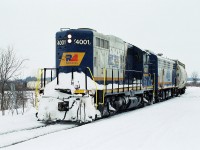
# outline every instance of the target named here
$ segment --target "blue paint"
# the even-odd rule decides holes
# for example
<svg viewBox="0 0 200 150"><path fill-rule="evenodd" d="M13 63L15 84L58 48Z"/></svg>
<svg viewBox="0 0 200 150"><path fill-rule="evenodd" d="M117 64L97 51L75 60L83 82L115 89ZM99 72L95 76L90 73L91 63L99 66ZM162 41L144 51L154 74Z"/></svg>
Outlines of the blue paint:
<svg viewBox="0 0 200 150"><path fill-rule="evenodd" d="M88 30L74 29L72 29L70 30L58 32L56 34L56 67L59 68L59 72L69 73L70 72L73 70L74 71L81 71L79 70L85 71L85 67L89 67L93 73L93 32ZM85 52L85 54L80 66L63 66L65 67L60 66L60 61L62 57L63 53L65 53L66 52ZM85 40L89 41L89 44L81 44L76 41L78 40ZM66 61L70 61L73 57L72 55L67 55L66 57ZM58 45L58 41L61 41L59 40L63 40L67 42L62 42L65 44L63 45ZM68 40L71 40L71 43L68 43Z"/></svg>

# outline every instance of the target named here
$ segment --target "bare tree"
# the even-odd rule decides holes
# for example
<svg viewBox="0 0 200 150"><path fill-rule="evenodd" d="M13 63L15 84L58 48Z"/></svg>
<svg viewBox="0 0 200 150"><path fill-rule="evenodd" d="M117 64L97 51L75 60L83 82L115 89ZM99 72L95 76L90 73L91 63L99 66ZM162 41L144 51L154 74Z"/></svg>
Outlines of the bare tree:
<svg viewBox="0 0 200 150"><path fill-rule="evenodd" d="M197 72L193 72L191 76L191 77L193 81L193 85L197 85L198 77L198 73Z"/></svg>
<svg viewBox="0 0 200 150"><path fill-rule="evenodd" d="M1 82L0 86L1 100L1 105L2 115L5 115L5 109L4 104L5 106L5 99L4 101L5 95L6 85L8 84L9 80L13 80L19 76L22 68L22 64L24 63L25 59L23 59L17 58L15 53L14 52L13 47L8 47L8 48L4 50L0 50L0 84Z"/></svg>

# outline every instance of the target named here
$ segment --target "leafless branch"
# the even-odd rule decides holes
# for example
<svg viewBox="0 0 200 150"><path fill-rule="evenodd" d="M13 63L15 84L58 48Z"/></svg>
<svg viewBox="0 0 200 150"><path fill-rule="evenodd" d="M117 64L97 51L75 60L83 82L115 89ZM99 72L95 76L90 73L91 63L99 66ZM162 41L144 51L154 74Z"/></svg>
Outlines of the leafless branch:
<svg viewBox="0 0 200 150"><path fill-rule="evenodd" d="M0 80L1 86L0 84L1 101L1 107L2 113L4 110L4 94L6 83L7 85L9 81L12 80L18 76L19 76L21 68L22 68L22 64L24 64L24 62L28 59L23 59L17 58L15 53L13 47L9 46L7 49L3 50L0 51Z"/></svg>

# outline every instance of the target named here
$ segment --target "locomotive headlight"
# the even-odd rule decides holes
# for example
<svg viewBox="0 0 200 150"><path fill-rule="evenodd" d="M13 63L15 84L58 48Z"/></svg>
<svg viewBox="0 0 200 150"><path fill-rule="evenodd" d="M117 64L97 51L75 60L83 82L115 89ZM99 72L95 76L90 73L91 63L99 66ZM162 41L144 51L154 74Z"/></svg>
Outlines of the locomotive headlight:
<svg viewBox="0 0 200 150"><path fill-rule="evenodd" d="M68 39L68 43L72 43L72 40L70 39Z"/></svg>
<svg viewBox="0 0 200 150"><path fill-rule="evenodd" d="M68 38L71 39L72 37L72 35L70 34L68 34Z"/></svg>

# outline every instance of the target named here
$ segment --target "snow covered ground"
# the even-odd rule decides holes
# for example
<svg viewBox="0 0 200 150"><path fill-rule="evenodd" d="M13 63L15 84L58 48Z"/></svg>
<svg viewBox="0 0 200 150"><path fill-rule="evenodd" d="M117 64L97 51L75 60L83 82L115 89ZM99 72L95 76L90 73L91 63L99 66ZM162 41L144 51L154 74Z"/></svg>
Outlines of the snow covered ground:
<svg viewBox="0 0 200 150"><path fill-rule="evenodd" d="M200 146L199 142L200 138L200 88L194 87L189 87L186 91L186 93L180 97L174 98L170 100L157 104L140 109L124 113L117 115L75 128L56 132L30 140L11 146L3 148L4 149L12 150L21 149L59 149L64 150L68 149L73 150L103 150L107 149L120 150L122 149L131 150L199 150ZM0 144L3 137L1 134L16 129L20 129L30 127L31 125L35 126L39 126L42 124L34 119L34 114L29 113L29 114L16 118L12 119L9 117L0 117ZM17 138L21 138L21 134L16 134ZM12 141L12 137L8 140Z"/></svg>
<svg viewBox="0 0 200 150"><path fill-rule="evenodd" d="M30 128L37 127L45 125L40 122L38 122L37 123L36 118L34 114L37 112L33 109L28 108L30 109L29 110L25 110L29 112L25 112L24 116L20 113L19 115L14 114L14 116L13 117L10 111L10 113L6 113L6 116L2 116L0 113L0 135L3 134L10 132L12 132L25 129L28 128Z"/></svg>

